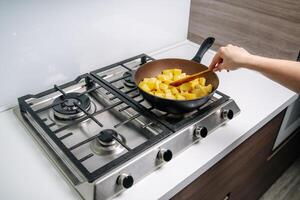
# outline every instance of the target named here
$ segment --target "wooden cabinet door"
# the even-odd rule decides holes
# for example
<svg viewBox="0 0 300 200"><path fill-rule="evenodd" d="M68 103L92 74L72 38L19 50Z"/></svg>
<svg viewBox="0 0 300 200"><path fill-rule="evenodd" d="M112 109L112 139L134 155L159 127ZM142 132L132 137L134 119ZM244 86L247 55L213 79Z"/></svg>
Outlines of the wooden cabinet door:
<svg viewBox="0 0 300 200"><path fill-rule="evenodd" d="M272 153L272 148L281 124L285 111L283 111L274 118L254 134L202 175L172 198L174 200L221 200L225 199L242 200L251 200L256 199L263 194L270 184L268 178L270 167L268 167L268 158Z"/></svg>

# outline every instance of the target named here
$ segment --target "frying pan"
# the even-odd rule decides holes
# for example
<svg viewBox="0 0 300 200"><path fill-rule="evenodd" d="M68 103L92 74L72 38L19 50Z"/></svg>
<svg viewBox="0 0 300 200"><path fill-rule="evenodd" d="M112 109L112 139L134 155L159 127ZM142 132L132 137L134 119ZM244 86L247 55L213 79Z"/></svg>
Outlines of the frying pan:
<svg viewBox="0 0 300 200"><path fill-rule="evenodd" d="M172 69L177 68L182 69L183 72L187 74L193 74L207 69L206 65L200 64L202 58L205 53L213 44L215 39L211 37L207 37L201 45L198 51L192 60L178 59L162 59L149 62L141 66L137 70L133 75L133 79L136 85L145 78L155 77L159 74L161 74L163 70L168 69ZM185 113L190 112L198 108L207 102L211 98L218 87L219 83L219 79L215 73L211 71L203 75L206 79L206 84L212 84L213 88L212 92L206 96L199 98L191 100L174 100L162 98L152 95L144 91L138 87L139 90L143 97L154 107L160 110L175 114L181 114Z"/></svg>

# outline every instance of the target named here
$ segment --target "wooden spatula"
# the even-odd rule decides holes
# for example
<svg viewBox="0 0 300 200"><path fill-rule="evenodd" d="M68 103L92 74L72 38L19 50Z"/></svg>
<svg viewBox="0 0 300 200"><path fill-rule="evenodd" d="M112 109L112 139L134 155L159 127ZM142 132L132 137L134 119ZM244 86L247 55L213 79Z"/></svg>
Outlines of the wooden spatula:
<svg viewBox="0 0 300 200"><path fill-rule="evenodd" d="M184 78L180 79L176 81L171 82L169 85L177 87L178 86L182 85L182 84L193 80L200 77L204 74L212 70L208 69L206 69L206 70L199 72L195 74L190 75Z"/></svg>

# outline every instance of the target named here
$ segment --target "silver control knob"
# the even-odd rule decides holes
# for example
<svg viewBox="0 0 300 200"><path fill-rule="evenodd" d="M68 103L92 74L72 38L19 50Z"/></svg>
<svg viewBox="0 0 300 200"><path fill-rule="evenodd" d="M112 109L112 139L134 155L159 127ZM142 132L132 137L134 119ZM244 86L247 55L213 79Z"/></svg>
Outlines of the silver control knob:
<svg viewBox="0 0 300 200"><path fill-rule="evenodd" d="M226 109L221 112L221 116L223 119L227 119L231 120L233 118L234 114L234 112L233 111L229 109L229 110Z"/></svg>
<svg viewBox="0 0 300 200"><path fill-rule="evenodd" d="M126 174L122 174L118 176L117 180L117 184L123 187L124 188L128 189L129 188L133 185L134 181L133 177L130 175Z"/></svg>
<svg viewBox="0 0 300 200"><path fill-rule="evenodd" d="M157 159L164 162L168 162L172 159L173 155L172 151L168 149L162 149L158 152Z"/></svg>
<svg viewBox="0 0 300 200"><path fill-rule="evenodd" d="M203 138L205 138L207 136L208 132L207 128L200 126L196 126L196 128L194 130L194 137L196 137L198 139L202 137Z"/></svg>

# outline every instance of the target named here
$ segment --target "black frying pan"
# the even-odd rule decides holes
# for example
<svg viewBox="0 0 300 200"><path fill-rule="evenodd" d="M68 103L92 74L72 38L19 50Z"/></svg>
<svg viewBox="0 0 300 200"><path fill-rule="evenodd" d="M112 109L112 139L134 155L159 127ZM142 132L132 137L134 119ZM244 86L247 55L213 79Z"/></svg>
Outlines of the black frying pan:
<svg viewBox="0 0 300 200"><path fill-rule="evenodd" d="M183 72L187 74L192 74L208 69L205 65L200 64L202 58L205 53L213 44L215 39L211 37L204 40L195 56L192 60L178 59L163 59L157 60L147 63L143 65L134 73L133 78L136 85L145 78L155 77L159 74L161 74L163 70L177 68L182 69ZM138 87L140 92L143 96L151 105L160 110L176 114L184 113L192 111L204 104L212 97L219 84L219 80L217 76L214 72L209 72L203 75L206 79L206 84L212 84L213 90L210 94L201 98L190 100L174 100L162 98L152 95L144 91Z"/></svg>

